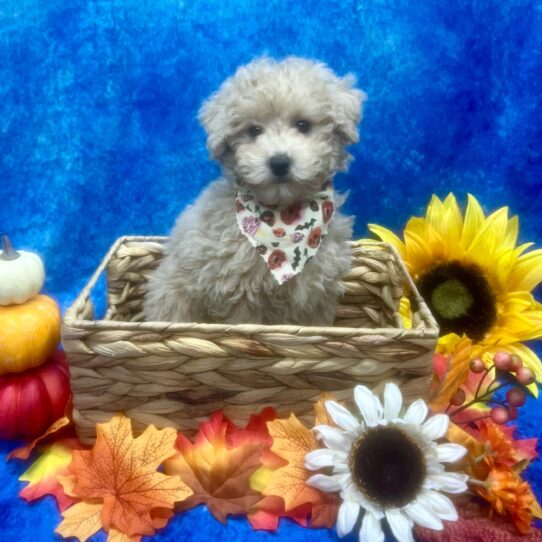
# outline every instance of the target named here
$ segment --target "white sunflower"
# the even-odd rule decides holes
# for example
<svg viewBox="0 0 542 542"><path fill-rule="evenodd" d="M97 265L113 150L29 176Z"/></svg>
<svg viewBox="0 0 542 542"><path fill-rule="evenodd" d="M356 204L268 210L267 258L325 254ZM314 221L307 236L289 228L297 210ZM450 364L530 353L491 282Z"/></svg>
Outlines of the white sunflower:
<svg viewBox="0 0 542 542"><path fill-rule="evenodd" d="M413 542L412 528L415 524L440 531L443 527L442 520L455 521L458 516L452 501L440 492L455 494L465 492L468 476L460 473L446 472L442 463L456 462L466 454L464 446L452 443L436 443L447 433L449 418L444 414L436 414L426 421L428 409L424 401L420 399L411 404L401 418L402 394L395 384L387 383L384 393L384 404L365 386L357 386L354 390L354 398L363 420L359 420L344 407L333 401L326 401L325 406L336 427L321 425L314 427L318 438L326 447L306 454L305 465L308 470L332 468L331 475L315 474L308 480L308 484L326 492L340 492L342 500L337 519L337 532L341 537L352 531L362 510L364 514L359 534L359 542L383 542L385 538L381 523L385 517L393 534L399 542Z"/></svg>

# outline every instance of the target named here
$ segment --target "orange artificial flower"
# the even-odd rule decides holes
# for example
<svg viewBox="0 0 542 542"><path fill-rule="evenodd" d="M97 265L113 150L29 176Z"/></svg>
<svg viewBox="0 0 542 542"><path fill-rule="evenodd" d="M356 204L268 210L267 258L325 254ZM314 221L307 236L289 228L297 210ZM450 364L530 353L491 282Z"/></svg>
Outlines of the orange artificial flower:
<svg viewBox="0 0 542 542"><path fill-rule="evenodd" d="M529 532L533 516L532 510L536 503L529 484L521 479L518 474L511 470L507 469L492 469L484 484L480 486L475 486L476 490L484 499L488 501L496 512L501 515L508 515L517 528L523 535Z"/></svg>
<svg viewBox="0 0 542 542"><path fill-rule="evenodd" d="M528 441L514 440L502 430L503 428L493 423L484 422L480 426L481 441L485 444L485 461L490 468L512 468L519 462L525 459L529 459L534 456L523 453L520 447L523 442L530 442ZM536 454L534 447L537 444L533 444L533 452Z"/></svg>
<svg viewBox="0 0 542 542"><path fill-rule="evenodd" d="M467 448L467 454L463 467L465 472L471 476L470 485L498 514L508 516L520 532L525 533L529 531L533 516L540 519L542 512L528 482L524 481L520 476L520 472L527 466L529 461L537 457L536 446L537 439L513 439L514 426L500 426L485 420L479 426L479 430L472 435L454 424L450 424L447 437L450 442L459 443Z"/></svg>

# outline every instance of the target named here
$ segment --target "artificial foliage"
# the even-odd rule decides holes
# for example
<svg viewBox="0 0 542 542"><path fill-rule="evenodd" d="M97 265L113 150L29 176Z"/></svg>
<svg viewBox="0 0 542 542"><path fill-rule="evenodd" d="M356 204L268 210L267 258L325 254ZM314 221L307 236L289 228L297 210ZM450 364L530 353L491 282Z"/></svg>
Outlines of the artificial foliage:
<svg viewBox="0 0 542 542"><path fill-rule="evenodd" d="M66 308L114 239L129 232L166 234L178 213L219 171L209 162L195 114L204 99L238 66L265 52L277 57L292 54L322 59L339 72L353 71L369 97L362 126L361 144L352 149L355 159L348 174L337 179L339 187L351 190L346 210L357 216L356 233L364 236L366 222L384 224L399 234L407 215L422 216L427 194L472 191L488 210L507 204L521 216L524 241L542 239L541 205L542 147L540 85L542 37L542 12L533 0L432 2L316 0L310 2L262 1L204 2L119 0L115 2L6 0L1 11L3 60L0 66L2 95L1 183L0 227L7 228L21 247L39 249L49 269L46 287ZM51 540L54 499L45 497L31 509L15 499L18 473L29 465L10 462L2 466L2 535L7 539ZM482 499L474 511L459 505L460 519L441 532L417 528L420 540L517 541L518 530L508 517L497 514ZM182 539L188 528L194 540L256 539L241 521L222 527L201 507L179 516L160 539ZM531 399L518 411L522 438L538 436L540 403ZM327 532L311 533L285 523L278 534L293 541L336 538ZM541 463L535 459L521 474L540 493ZM476 373L469 372L467 383L455 380L470 402L477 389ZM442 346L444 372L455 367L448 344ZM31 452L34 460L58 435L54 431ZM473 417L485 416L494 406L478 403ZM541 540L541 530L533 529L520 540ZM438 408L447 408L446 401L457 393L453 385ZM120 532L109 532L112 541L126 539ZM514 351L526 362L529 352ZM104 299L97 299L97 310L103 309ZM6 452L13 445L2 442Z"/></svg>
<svg viewBox="0 0 542 542"><path fill-rule="evenodd" d="M462 211L454 194L450 194L443 200L433 195L424 217L411 217L403 230L403 240L388 229L378 225L369 225L369 229L381 239L397 248L417 286L440 326L439 351L452 355L459 345L458 338L465 336L472 341L475 356L489 360L493 354L502 349L522 357L523 361L534 373L538 381L542 381L542 363L536 354L523 341L542 338L542 306L531 293L542 281L542 249L532 249L533 242L518 244L519 220L517 216L509 217L508 207L501 207L487 217L476 198L469 194L466 209Z"/></svg>
<svg viewBox="0 0 542 542"><path fill-rule="evenodd" d="M192 494L190 488L178 477L157 472L158 466L174 453L176 433L173 429L158 430L151 425L139 436L133 439L130 420L123 416L115 416L109 423L97 426L97 440L92 450L75 450L68 466L69 475L60 477L66 495L77 498L79 502L63 512L64 519L57 529L58 533L64 536L72 536L79 531L79 521L86 513L94 519L86 525L84 533L87 538L102 527L108 532L112 529L121 531L129 537L154 534L156 528L163 526L175 502L184 500Z"/></svg>
<svg viewBox="0 0 542 542"><path fill-rule="evenodd" d="M314 432L293 415L285 419L277 419L273 408L255 413L245 427L239 427L219 412L201 424L193 439L169 429L158 430L151 425L135 440L127 417L116 415L108 423L99 425L96 444L90 450L65 430L72 428L67 417L53 425L41 441L15 451L14 457L25 458L38 444L41 453L20 480L29 483L21 491L21 497L30 502L50 494L56 499L63 518L56 533L84 541L103 528L108 534L108 540L137 541L165 526L174 513L180 513L203 503L218 520L224 522L232 515L246 515L255 529L277 530L280 518L287 517L306 527L330 527L335 523L341 502L333 487L323 491L312 485L311 478L317 477L307 463L312 454L324 452L322 439L338 439L328 431L336 433L349 422L341 413L346 410L332 401L328 393L315 406ZM482 533L494 533L482 520L493 513L506 520L501 536L507 536L510 523L522 534L532 533L532 517L542 517L542 511L528 483L521 478L521 473L536 456L536 439L519 439L514 436L514 429L487 419L474 423L467 417L450 424L447 432L448 446L464 447L464 459L455 467L468 474L471 499L477 494L481 512L477 515ZM433 421L424 423L430 436L439 437L448 425L448 415L437 414ZM409 424L427 416L427 408L418 402L403 414ZM419 540L439 540L421 516L421 527L416 530ZM437 477L449 491L462 493L460 478L447 480ZM378 403L368 404L366 399L361 411L365 420L377 415ZM391 408L387 402L381 415L392 418L398 415L401 401ZM456 506L468 506L464 496ZM437 354L435 367L443 363ZM456 461L455 449L448 460ZM449 532L461 532L459 525ZM438 415L447 420L443 427ZM447 521L442 526L447 533ZM467 520L459 517L459 524Z"/></svg>
<svg viewBox="0 0 542 542"><path fill-rule="evenodd" d="M73 429L73 423L68 415L64 415L51 424L44 432L33 440L24 445L14 449L7 455L7 460L14 458L26 460L30 457L36 446L51 437L58 439L58 435L66 428ZM66 411L71 414L71 403L66 404ZM75 436L73 437L74 441L78 442Z"/></svg>
<svg viewBox="0 0 542 542"><path fill-rule="evenodd" d="M43 449L40 456L19 479L24 482L29 482L20 492L20 496L28 502L34 501L46 495L50 495L56 498L60 512L62 512L72 505L76 503L77 499L65 493L63 485L58 477L69 475L68 466L71 461L73 451L71 447L61 442L56 442Z"/></svg>
<svg viewBox="0 0 542 542"><path fill-rule="evenodd" d="M48 496L55 499L63 518L55 532L65 537L75 537L83 542L102 529L110 541L135 542L166 527L173 517L203 504L222 524L237 516L246 516L254 529L276 531L285 518L309 528L335 527L341 536L354 529L360 511L363 517L359 525L361 540L383 540L386 528L401 542L411 540L412 528L420 541L451 540L471 532L475 540L508 540L520 534L533 541L540 538L534 522L542 517L542 511L529 481L530 463L538 463L537 438L517 434L513 424L528 400L537 397L536 379L540 374L540 361L523 340L539 338L540 305L531 291L540 281L538 262L541 252L526 245L517 247L518 223L504 208L486 218L476 200L470 197L464 215L452 194L443 201L433 198L424 218L411 219L404 231L405 243L382 228L372 227L377 234L398 245L415 281L432 300L434 313L443 308L446 300L454 302L452 312L436 316L461 323L462 311L476 319L476 301L470 290L487 281L480 290L495 307L491 322L482 314L483 336L466 328L444 329L433 358L434 374L426 403L421 400L403 406L400 390L392 384L385 385L382 401L368 389L357 385L349 405L339 404L327 393L315 405L313 423L302 422L293 415L279 419L272 407L253 413L245 427L236 424L219 411L203 422L194 436L149 425L139 437L133 435L129 419L121 413L97 427L97 441L91 448L78 443L69 409L40 436L12 452L11 459L35 459L22 476L21 497L30 503ZM393 492L372 475L397 460L391 471ZM400 304L405 326L411 325L408 291ZM504 262L501 272L488 267ZM412 465L421 461L418 471Z"/></svg>
<svg viewBox="0 0 542 542"><path fill-rule="evenodd" d="M260 455L266 444L263 438L240 438L236 433L237 428L219 412L201 427L193 443L181 433L177 439L178 453L166 460L164 464L164 472L170 475L177 475L186 483L193 493L176 506L179 511L186 510L204 502L215 518L224 523L229 515L247 514L260 499L259 493L250 487L250 477L260 465Z"/></svg>
<svg viewBox="0 0 542 542"><path fill-rule="evenodd" d="M273 465L273 458L264 461L264 469L267 469L267 482L260 485L262 494L268 497L283 498L285 512L291 512L300 508L310 513L311 527L332 527L336 520L338 504L337 496L326 494L306 484L306 480L310 477L311 473L305 467L305 455L319 447L315 435L292 414L286 420L276 420L268 423L268 429L273 443L270 450L280 460Z"/></svg>

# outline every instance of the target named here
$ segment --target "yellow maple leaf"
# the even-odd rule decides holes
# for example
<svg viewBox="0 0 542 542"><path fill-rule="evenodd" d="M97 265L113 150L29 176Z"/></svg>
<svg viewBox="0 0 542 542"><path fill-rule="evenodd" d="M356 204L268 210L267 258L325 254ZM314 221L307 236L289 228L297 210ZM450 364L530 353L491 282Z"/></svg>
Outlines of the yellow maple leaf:
<svg viewBox="0 0 542 542"><path fill-rule="evenodd" d="M107 538L107 542L140 542L142 536L129 536L122 532L115 529L111 529Z"/></svg>
<svg viewBox="0 0 542 542"><path fill-rule="evenodd" d="M66 538L73 537L79 538L80 542L84 542L90 537L100 530L102 526L101 517L102 504L98 502L91 503L87 502L80 502L72 506L62 513L63 519L54 532Z"/></svg>

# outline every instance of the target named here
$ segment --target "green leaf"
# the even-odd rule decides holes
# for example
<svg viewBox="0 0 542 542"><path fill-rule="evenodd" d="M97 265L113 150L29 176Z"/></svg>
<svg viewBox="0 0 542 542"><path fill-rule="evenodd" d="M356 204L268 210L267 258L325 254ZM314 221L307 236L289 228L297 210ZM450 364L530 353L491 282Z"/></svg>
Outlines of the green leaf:
<svg viewBox="0 0 542 542"><path fill-rule="evenodd" d="M296 270L298 266L301 258L301 252L299 247L296 247L294 251L294 253L295 257L292 265L292 269Z"/></svg>
<svg viewBox="0 0 542 542"><path fill-rule="evenodd" d="M303 224L298 225L295 229L295 231L299 231L311 228L316 221L315 217L314 219L313 217L310 221Z"/></svg>

